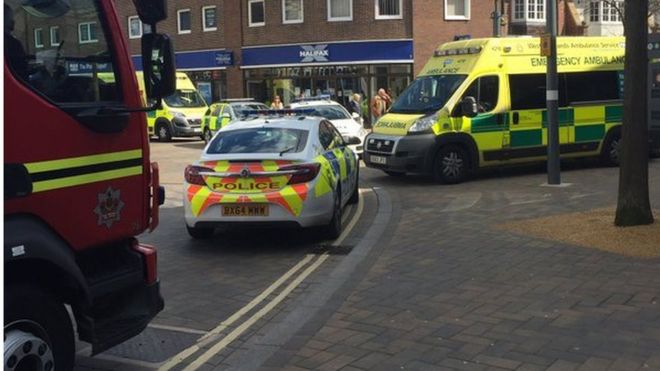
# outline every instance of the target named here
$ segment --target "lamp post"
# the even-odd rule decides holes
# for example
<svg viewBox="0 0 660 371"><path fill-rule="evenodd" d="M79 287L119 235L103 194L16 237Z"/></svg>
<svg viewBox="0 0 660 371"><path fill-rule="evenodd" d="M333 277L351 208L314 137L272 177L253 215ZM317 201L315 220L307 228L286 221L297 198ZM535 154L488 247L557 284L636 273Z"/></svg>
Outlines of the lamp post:
<svg viewBox="0 0 660 371"><path fill-rule="evenodd" d="M559 137L558 112L558 100L559 96L558 87L557 62L557 9L556 0L547 0L547 6L546 29L549 36L549 53L547 60L546 94L547 120L547 139L548 143L547 150L547 181L549 185L561 185L560 168Z"/></svg>

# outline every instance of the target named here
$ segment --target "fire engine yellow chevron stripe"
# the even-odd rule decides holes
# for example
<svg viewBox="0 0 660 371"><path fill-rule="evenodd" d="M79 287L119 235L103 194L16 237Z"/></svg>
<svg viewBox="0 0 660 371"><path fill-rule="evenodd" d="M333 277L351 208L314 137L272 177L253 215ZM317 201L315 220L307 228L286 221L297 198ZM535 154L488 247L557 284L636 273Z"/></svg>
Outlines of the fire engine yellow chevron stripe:
<svg viewBox="0 0 660 371"><path fill-rule="evenodd" d="M77 186L102 181L115 179L142 174L142 166L131 167L119 169L80 175L69 177L34 182L32 192L34 193L56 189Z"/></svg>
<svg viewBox="0 0 660 371"><path fill-rule="evenodd" d="M135 149L137 150L132 150L99 154L95 155L77 157L29 163L26 163L25 166L30 173L34 173L83 166L100 164L104 163L135 159L142 157L142 149Z"/></svg>

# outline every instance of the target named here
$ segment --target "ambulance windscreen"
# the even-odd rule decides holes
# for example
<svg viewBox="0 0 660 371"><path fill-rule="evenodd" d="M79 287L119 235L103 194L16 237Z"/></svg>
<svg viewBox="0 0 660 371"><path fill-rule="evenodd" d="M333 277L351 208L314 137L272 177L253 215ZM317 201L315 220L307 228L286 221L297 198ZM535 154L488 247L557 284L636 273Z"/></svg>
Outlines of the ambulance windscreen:
<svg viewBox="0 0 660 371"><path fill-rule="evenodd" d="M466 78L466 75L453 75L443 75L423 76L418 78L404 90L388 112L393 113L406 113L423 114L437 111L445 105L448 100Z"/></svg>

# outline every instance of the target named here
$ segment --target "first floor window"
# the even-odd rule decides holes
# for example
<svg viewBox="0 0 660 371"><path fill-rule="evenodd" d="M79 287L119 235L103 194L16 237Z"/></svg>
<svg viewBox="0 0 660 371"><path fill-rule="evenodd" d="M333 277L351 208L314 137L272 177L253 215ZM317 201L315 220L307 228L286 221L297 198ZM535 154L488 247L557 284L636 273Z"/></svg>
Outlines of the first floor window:
<svg viewBox="0 0 660 371"><path fill-rule="evenodd" d="M283 0L283 23L299 23L303 22L303 0Z"/></svg>
<svg viewBox="0 0 660 371"><path fill-rule="evenodd" d="M250 27L261 26L265 26L265 7L264 0L250 0L248 4L248 8L249 24Z"/></svg>
<svg viewBox="0 0 660 371"><path fill-rule="evenodd" d="M50 27L50 42L51 46L59 46L60 44L60 39L61 41L60 35L59 26L54 26Z"/></svg>
<svg viewBox="0 0 660 371"><path fill-rule="evenodd" d="M513 6L513 16L514 20L525 21L545 21L545 0L515 0Z"/></svg>
<svg viewBox="0 0 660 371"><path fill-rule="evenodd" d="M333 21L352 20L352 0L327 0L328 12L328 20Z"/></svg>
<svg viewBox="0 0 660 371"><path fill-rule="evenodd" d="M140 38L142 35L142 23L139 18L138 16L132 16L128 17L128 24L129 38L131 39Z"/></svg>
<svg viewBox="0 0 660 371"><path fill-rule="evenodd" d="M445 0L445 19L470 19L470 0Z"/></svg>
<svg viewBox="0 0 660 371"><path fill-rule="evenodd" d="M618 9L623 9L623 2L621 2L614 4L608 1L602 1L602 22L621 22L622 20L621 15Z"/></svg>
<svg viewBox="0 0 660 371"><path fill-rule="evenodd" d="M402 0L375 0L376 12L376 19L398 19L402 18Z"/></svg>
<svg viewBox="0 0 660 371"><path fill-rule="evenodd" d="M80 23L78 27L79 35L79 43L83 44L84 43L91 43L98 42L96 28L98 23L94 22L86 22L84 23Z"/></svg>
<svg viewBox="0 0 660 371"><path fill-rule="evenodd" d="M34 29L34 40L35 46L36 48L40 48L44 47L43 40L43 31L41 28L38 28Z"/></svg>
<svg viewBox="0 0 660 371"><path fill-rule="evenodd" d="M213 31L217 30L217 10L216 6L206 6L202 8L203 20L203 31Z"/></svg>
<svg viewBox="0 0 660 371"><path fill-rule="evenodd" d="M191 33L191 13L190 9L183 9L177 11L178 25L178 33L181 34L186 34Z"/></svg>
<svg viewBox="0 0 660 371"><path fill-rule="evenodd" d="M590 22L599 22L600 20L600 1L592 1L590 4L589 10L590 18Z"/></svg>

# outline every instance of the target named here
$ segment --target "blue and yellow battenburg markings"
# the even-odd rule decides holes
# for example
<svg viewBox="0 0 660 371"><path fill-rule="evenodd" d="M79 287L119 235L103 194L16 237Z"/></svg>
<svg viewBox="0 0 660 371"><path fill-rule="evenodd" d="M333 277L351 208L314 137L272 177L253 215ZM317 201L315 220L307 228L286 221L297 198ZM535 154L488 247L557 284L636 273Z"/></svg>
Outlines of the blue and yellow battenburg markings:
<svg viewBox="0 0 660 371"><path fill-rule="evenodd" d="M143 173L143 166L142 149L131 150L76 157L28 163L24 164L28 171L33 185L32 193L34 193L88 184L103 181L138 175Z"/></svg>

